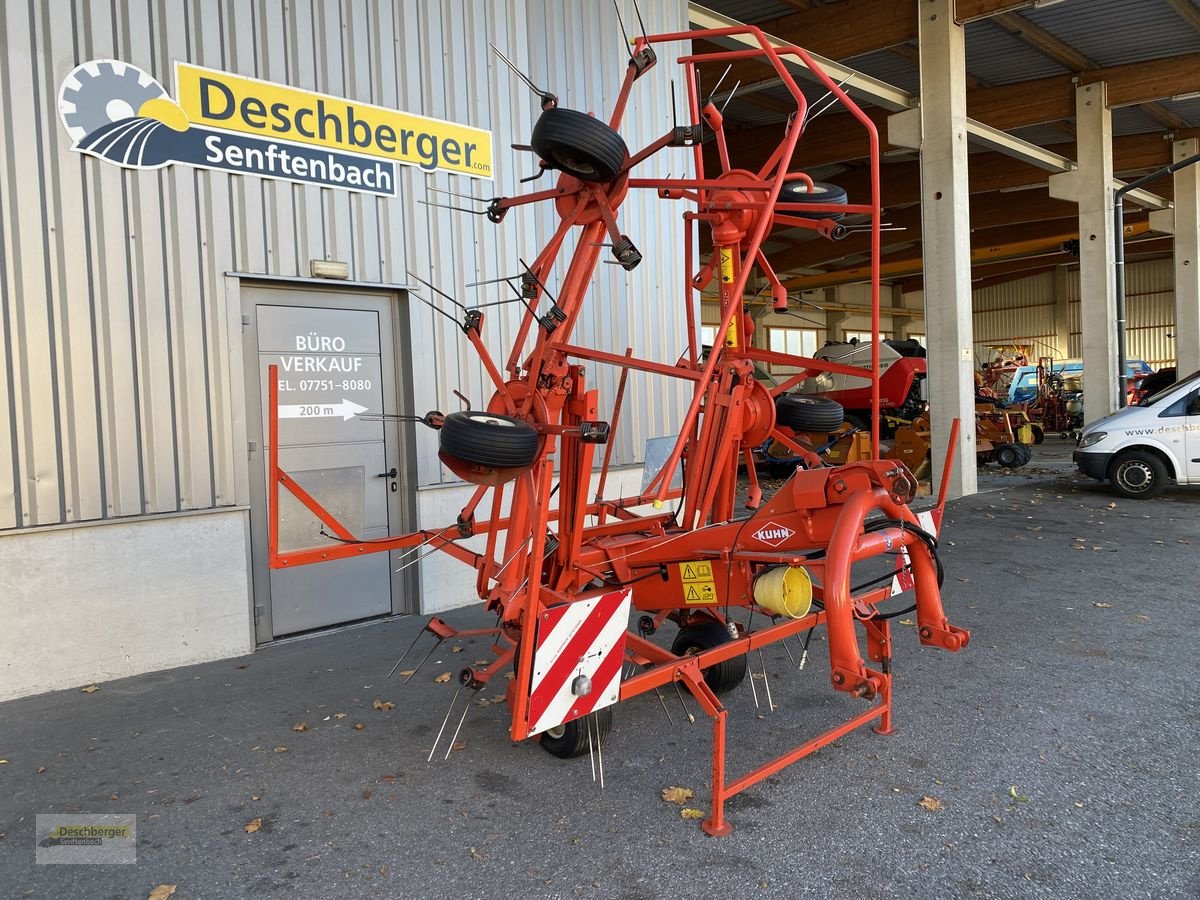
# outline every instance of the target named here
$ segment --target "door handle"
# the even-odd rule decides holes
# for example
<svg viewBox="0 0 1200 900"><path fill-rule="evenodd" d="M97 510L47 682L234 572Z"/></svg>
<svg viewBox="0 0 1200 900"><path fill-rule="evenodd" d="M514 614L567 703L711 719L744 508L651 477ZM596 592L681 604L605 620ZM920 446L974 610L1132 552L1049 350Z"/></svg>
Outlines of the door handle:
<svg viewBox="0 0 1200 900"><path fill-rule="evenodd" d="M397 468L393 466L390 470L382 473L378 473L376 477L385 478L396 478L398 474Z"/></svg>

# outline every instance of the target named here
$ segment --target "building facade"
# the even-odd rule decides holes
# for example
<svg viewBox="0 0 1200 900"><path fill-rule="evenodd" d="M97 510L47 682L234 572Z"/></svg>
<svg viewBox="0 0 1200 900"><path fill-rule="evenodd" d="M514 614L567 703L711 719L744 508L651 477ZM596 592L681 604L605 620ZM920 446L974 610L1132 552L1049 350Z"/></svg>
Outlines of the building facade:
<svg viewBox="0 0 1200 900"><path fill-rule="evenodd" d="M527 143L539 101L488 47L492 44L567 107L608 114L625 70L625 45L612 6L580 0L448 0L92 3L5 3L0 18L0 347L0 617L0 699L240 653L292 634L406 612L430 612L473 601L472 573L436 554L413 566L402 552L272 573L265 562L266 367L280 366L281 462L364 538L452 523L468 492L438 460L436 433L389 417L460 408L456 390L478 407L490 396L487 380L459 326L427 304L446 304L425 282L469 305L503 299L502 286L475 284L518 273L554 231L553 209L517 209L500 224L446 207L522 192L537 159L509 146ZM684 288L682 228L654 197L630 196L621 216L647 259L633 272L602 265L578 337L596 347L674 361L687 339L676 296ZM683 400L677 385L633 377L613 458L636 481L644 437L673 433ZM659 66L638 84L622 131L631 148L642 147L672 126L669 83L677 48L664 49ZM321 542L316 520L285 502L280 524L283 547ZM488 307L484 339L501 354L516 333L519 305ZM642 4L650 31L686 29L685 2ZM613 402L616 372L593 367L603 402ZM631 1L621 0L626 23L636 21Z"/></svg>

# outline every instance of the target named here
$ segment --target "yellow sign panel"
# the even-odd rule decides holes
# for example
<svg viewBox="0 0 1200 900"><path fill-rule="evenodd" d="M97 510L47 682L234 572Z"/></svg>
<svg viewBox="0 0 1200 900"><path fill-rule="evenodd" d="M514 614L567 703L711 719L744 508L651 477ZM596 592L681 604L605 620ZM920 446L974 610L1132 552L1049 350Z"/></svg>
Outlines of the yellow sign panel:
<svg viewBox="0 0 1200 900"><path fill-rule="evenodd" d="M682 585L683 599L687 605L713 604L717 602L711 564L707 561L693 561L678 564Z"/></svg>
<svg viewBox="0 0 1200 900"><path fill-rule="evenodd" d="M177 103L192 124L280 141L312 145L330 150L361 155L417 166L426 171L440 170L487 178L492 178L492 141L490 132L467 126L179 62L175 63Z"/></svg>
<svg viewBox="0 0 1200 900"><path fill-rule="evenodd" d="M720 256L720 262L721 282L728 284L734 283L733 249L723 248L719 250Z"/></svg>

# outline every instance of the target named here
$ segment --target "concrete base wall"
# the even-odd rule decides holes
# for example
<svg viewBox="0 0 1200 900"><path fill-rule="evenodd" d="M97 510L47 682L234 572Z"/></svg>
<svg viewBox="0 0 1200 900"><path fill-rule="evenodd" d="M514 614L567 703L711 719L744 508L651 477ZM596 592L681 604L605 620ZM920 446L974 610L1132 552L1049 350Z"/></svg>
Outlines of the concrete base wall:
<svg viewBox="0 0 1200 900"><path fill-rule="evenodd" d="M240 509L4 534L0 538L0 624L0 700L248 653L254 648L248 570L248 512Z"/></svg>

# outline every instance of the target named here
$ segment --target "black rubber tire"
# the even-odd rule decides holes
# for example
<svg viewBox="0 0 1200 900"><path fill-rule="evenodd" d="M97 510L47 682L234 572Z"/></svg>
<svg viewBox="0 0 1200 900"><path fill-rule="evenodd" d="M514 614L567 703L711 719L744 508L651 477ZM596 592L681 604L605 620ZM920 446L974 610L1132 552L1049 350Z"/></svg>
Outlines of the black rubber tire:
<svg viewBox="0 0 1200 900"><path fill-rule="evenodd" d="M805 204L803 203L845 204L849 201L846 190L838 186L823 182L813 182L813 191L809 192L807 183L797 180L785 184L779 196L779 203ZM808 218L819 219L827 218L836 221L841 220L845 214L838 212L816 212L808 213L797 211L791 211L786 214Z"/></svg>
<svg viewBox="0 0 1200 900"><path fill-rule="evenodd" d="M1018 468L1022 465L1023 455L1019 445L1010 443L1006 443L1000 445L995 448L995 461L1000 467L1010 469Z"/></svg>
<svg viewBox="0 0 1200 900"><path fill-rule="evenodd" d="M439 434L439 449L448 455L466 462L498 468L517 468L531 465L537 457L539 450L539 435L529 423L514 417L482 411L461 411L447 415Z"/></svg>
<svg viewBox="0 0 1200 900"><path fill-rule="evenodd" d="M1035 445L1039 445L1043 443L1045 438L1045 434L1044 429L1040 426L1032 423L1031 428Z"/></svg>
<svg viewBox="0 0 1200 900"><path fill-rule="evenodd" d="M620 171L628 157L627 147L620 135L601 120L572 109L553 107L543 111L533 129L530 144L536 154L552 168L557 169L586 182L601 183L612 181Z"/></svg>
<svg viewBox="0 0 1200 900"><path fill-rule="evenodd" d="M554 756L565 759L576 758L589 752L588 727L587 722L591 719L592 743L594 747L598 736L599 742L602 746L612 729L613 721L613 713L611 707L605 707L591 714L568 722L558 727L549 729L540 735L540 744L544 750Z"/></svg>
<svg viewBox="0 0 1200 900"><path fill-rule="evenodd" d="M1168 484L1168 474L1166 466L1160 458L1151 452L1134 449L1119 454L1113 459L1109 469L1109 481L1114 492L1127 499L1151 499L1161 494Z"/></svg>
<svg viewBox="0 0 1200 900"><path fill-rule="evenodd" d="M1021 461L1020 466L1027 465L1033 459L1033 451L1031 446L1026 445L1018 445L1021 456Z"/></svg>
<svg viewBox="0 0 1200 900"><path fill-rule="evenodd" d="M685 627L680 630L672 645L671 651L678 656L692 655L698 652L716 647L733 639L724 625L713 621ZM721 662L704 670L704 679L712 691L718 695L727 693L735 688L745 679L747 671L747 657L743 654Z"/></svg>
<svg viewBox="0 0 1200 900"><path fill-rule="evenodd" d="M814 395L786 394L775 399L776 423L801 431L830 432L841 426L845 419L844 409L840 403L828 398Z"/></svg>

